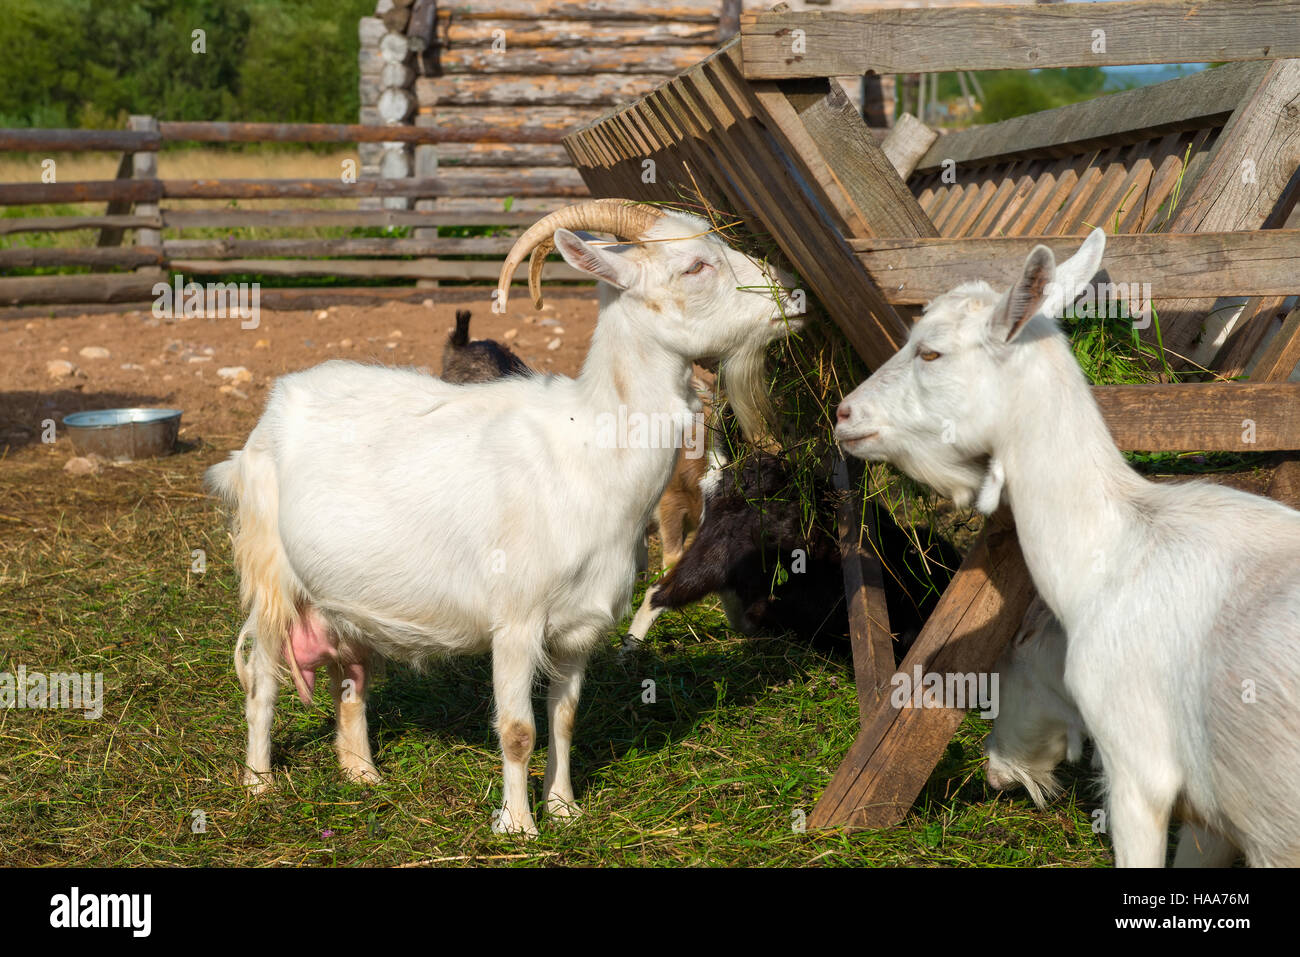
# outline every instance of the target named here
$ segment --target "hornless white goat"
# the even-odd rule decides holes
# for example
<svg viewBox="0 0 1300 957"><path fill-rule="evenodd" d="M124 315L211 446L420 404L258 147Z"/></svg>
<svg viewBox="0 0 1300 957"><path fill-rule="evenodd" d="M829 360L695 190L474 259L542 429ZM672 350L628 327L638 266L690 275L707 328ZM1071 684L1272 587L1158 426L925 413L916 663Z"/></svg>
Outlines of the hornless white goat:
<svg viewBox="0 0 1300 957"><path fill-rule="evenodd" d="M1119 866L1160 866L1164 859L1167 823L1175 804L1241 849L1251 864L1300 864L1300 594L1300 514L1274 501L1210 484L1156 485L1132 471L1116 448L1065 337L1053 322L1100 267L1105 238L1097 229L1058 270L1048 248L1034 248L1014 289L1000 297L985 282L967 283L931 302L903 348L841 403L837 436L849 453L891 462L960 503L996 503L988 488L1003 481L1027 565L1039 592L1066 629L1065 684L1094 740L1107 782L1109 828Z"/></svg>
<svg viewBox="0 0 1300 957"><path fill-rule="evenodd" d="M1078 761L1088 735L1074 700L1065 685L1066 633L1040 598L1035 597L1019 630L1002 654L994 669L999 675L999 711L985 744L987 755L986 778L990 786L1003 790L1021 784L1040 808L1060 790L1054 771L1062 761ZM1230 866L1239 854L1228 840L1189 820L1180 828L1174 867Z"/></svg>
<svg viewBox="0 0 1300 957"><path fill-rule="evenodd" d="M723 243L703 219L617 200L597 200L550 213L522 235L504 264L497 296L503 306L513 271L534 248L557 246L569 264L602 281L598 324L580 377L518 376L481 384L453 385L414 371L335 361L280 378L244 449L209 471L208 483L235 507L234 553L248 617L238 635L235 666L247 694L249 730L246 782L257 787L270 775L270 719L286 663L303 699L309 701L316 667L331 666L339 715L337 747L344 771L360 779L375 779L364 719L370 654L417 664L437 654L492 652L497 731L504 751L504 802L493 826L499 831L536 833L527 792L527 765L536 740L530 692L538 669L548 672L549 753L542 794L549 814L563 818L576 813L568 766L572 727L586 660L607 630L624 614L633 591L637 545L673 467L681 426L689 421L691 360L718 356L741 424L752 428L763 416L765 347L788 330L777 274ZM618 246L587 241L572 230L610 233L632 243ZM639 415L676 426L676 435L637 429Z"/></svg>

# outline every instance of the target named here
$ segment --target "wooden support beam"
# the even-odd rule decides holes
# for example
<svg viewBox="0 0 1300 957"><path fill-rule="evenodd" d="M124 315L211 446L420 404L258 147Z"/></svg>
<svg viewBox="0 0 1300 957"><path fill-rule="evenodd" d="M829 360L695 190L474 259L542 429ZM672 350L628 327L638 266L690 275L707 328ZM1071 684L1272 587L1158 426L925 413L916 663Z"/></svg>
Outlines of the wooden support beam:
<svg viewBox="0 0 1300 957"><path fill-rule="evenodd" d="M173 199L313 199L381 196L388 197L499 197L508 196L579 197L588 195L588 189L568 170L516 172L512 170L508 176L494 176L477 171L460 176L411 179L364 179L348 183L337 179L221 179L165 180L161 182L162 196ZM63 185L119 186L115 183ZM0 186L0 204L4 201L6 186ZM143 183L139 186L157 186L153 183ZM147 191L142 191L142 195L153 195Z"/></svg>
<svg viewBox="0 0 1300 957"><path fill-rule="evenodd" d="M162 140L157 131L58 129L7 129L0 129L0 152L31 151L80 151L95 150L133 152L159 149Z"/></svg>
<svg viewBox="0 0 1300 957"><path fill-rule="evenodd" d="M478 203L459 208L431 211L284 209L261 210L231 209L163 210L160 223L167 228L186 229L207 228L273 227L278 228L340 226L364 227L466 225L530 225L547 212L565 205L566 200L552 200L548 202L516 203L509 212L503 210L500 202ZM0 220L0 234L4 233L6 222L21 223L25 220Z"/></svg>
<svg viewBox="0 0 1300 957"><path fill-rule="evenodd" d="M1233 296L1286 296L1300 292L1300 230L1260 230L1252 231L1107 235L1104 267L1112 284L1135 284L1141 297L1149 286L1151 299ZM851 246L891 303L898 305L924 304L965 281L985 280L997 289L1008 288L1020 275L1026 256L1039 243L1051 249L1059 262L1076 252L1082 237L1057 236L893 239L853 239ZM1166 309L1158 307L1163 322Z"/></svg>
<svg viewBox="0 0 1300 957"><path fill-rule="evenodd" d="M897 172L900 179L905 183L939 136L938 132L927 126L910 113L902 113L881 144L882 150Z"/></svg>
<svg viewBox="0 0 1300 957"><path fill-rule="evenodd" d="M838 534L845 591L860 722L864 726L885 699L895 663L881 558L875 551L879 538L874 516L874 504L865 501L860 491L863 472L861 462L839 459L834 474L834 487L843 495L837 510Z"/></svg>
<svg viewBox="0 0 1300 957"><path fill-rule="evenodd" d="M1257 452L1300 449L1300 383L1272 382L1226 383L1222 382L1112 386L1093 386L1092 391L1118 447L1127 451L1208 451Z"/></svg>
<svg viewBox="0 0 1300 957"><path fill-rule="evenodd" d="M746 77L753 79L936 72L1250 60L1300 56L1300 22L1292 0L1140 0L1117 3L903 9L851 13L838 11L757 13L741 15L741 34ZM1103 31L1104 48L1098 49L1097 29Z"/></svg>
<svg viewBox="0 0 1300 957"><path fill-rule="evenodd" d="M993 516L958 571L897 672L913 681L916 673L961 674L988 672L1023 618L1034 591L1006 509ZM895 707L887 697L860 732L809 818L809 826L889 827L901 821L923 787L966 714L964 709Z"/></svg>
<svg viewBox="0 0 1300 957"><path fill-rule="evenodd" d="M384 260L256 259L188 260L175 259L169 264L172 270L192 275L254 274L284 276L348 276L362 278L422 278L448 280L496 280L502 265L494 260ZM591 282L591 277L562 262L548 262L543 269L544 281L570 281ZM526 275L521 272L517 282L526 282Z"/></svg>

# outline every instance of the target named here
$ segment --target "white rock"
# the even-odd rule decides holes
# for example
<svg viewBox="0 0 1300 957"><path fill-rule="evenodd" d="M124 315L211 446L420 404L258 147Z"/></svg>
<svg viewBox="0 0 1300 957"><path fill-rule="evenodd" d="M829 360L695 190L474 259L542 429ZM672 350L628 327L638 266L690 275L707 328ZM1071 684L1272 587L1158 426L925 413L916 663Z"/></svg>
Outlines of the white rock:
<svg viewBox="0 0 1300 957"><path fill-rule="evenodd" d="M81 349L79 354L82 358L89 359L105 359L109 358L111 354L107 348L96 346L88 346Z"/></svg>
<svg viewBox="0 0 1300 957"><path fill-rule="evenodd" d="M251 372L245 367L241 366L224 367L217 370L218 377L222 379L227 380L236 385L251 381L253 377Z"/></svg>
<svg viewBox="0 0 1300 957"><path fill-rule="evenodd" d="M48 375L52 378L56 379L65 378L76 373L76 368L69 360L51 360L46 363L46 370Z"/></svg>
<svg viewBox="0 0 1300 957"><path fill-rule="evenodd" d="M101 472L103 459L94 453L85 457L73 457L65 463L63 470L72 475L92 475Z"/></svg>
<svg viewBox="0 0 1300 957"><path fill-rule="evenodd" d="M316 320L322 320L328 318L329 313L325 310L321 310L316 313Z"/></svg>
<svg viewBox="0 0 1300 957"><path fill-rule="evenodd" d="M554 338L547 345L548 351L554 351L559 349L562 344L562 340L559 338Z"/></svg>

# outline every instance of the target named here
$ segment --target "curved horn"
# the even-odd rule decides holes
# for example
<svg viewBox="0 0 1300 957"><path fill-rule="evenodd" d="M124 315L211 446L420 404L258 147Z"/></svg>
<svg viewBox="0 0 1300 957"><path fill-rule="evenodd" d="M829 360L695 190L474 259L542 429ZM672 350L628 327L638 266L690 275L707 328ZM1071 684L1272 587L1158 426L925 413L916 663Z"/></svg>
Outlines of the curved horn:
<svg viewBox="0 0 1300 957"><path fill-rule="evenodd" d="M497 300L503 310L507 302L509 285L515 271L525 258L546 241L551 241L555 231L561 228L609 233L625 239L637 239L664 215L664 210L625 199L605 198L572 205L548 214L530 227L518 238L503 264L499 279ZM530 286L535 304L540 304L540 277L542 257L535 257L530 269ZM533 278L534 271L537 277L535 286Z"/></svg>

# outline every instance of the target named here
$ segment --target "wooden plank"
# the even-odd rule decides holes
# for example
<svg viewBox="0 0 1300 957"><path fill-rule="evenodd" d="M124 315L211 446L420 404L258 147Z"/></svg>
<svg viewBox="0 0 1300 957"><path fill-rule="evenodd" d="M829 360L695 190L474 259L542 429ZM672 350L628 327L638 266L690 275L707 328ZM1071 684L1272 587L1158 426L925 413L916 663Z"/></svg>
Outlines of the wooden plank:
<svg viewBox="0 0 1300 957"><path fill-rule="evenodd" d="M1300 22L1292 0L1137 0L1133 2L888 10L852 13L831 11L742 14L741 35L746 76L754 79L1011 69L1252 60L1300 56ZM1094 30L1104 30L1105 52L1094 51Z"/></svg>
<svg viewBox="0 0 1300 957"><path fill-rule="evenodd" d="M507 130L514 140L502 140L503 132L489 122L478 125L464 124L455 129L427 126L360 124L308 124L193 122L160 122L160 127L165 141L226 142L273 142L336 143L390 142L429 144L445 142L482 142L523 141L526 136L538 135L525 124L519 124L524 128ZM559 142L559 137L552 135L544 142Z"/></svg>
<svg viewBox="0 0 1300 957"><path fill-rule="evenodd" d="M561 145L542 144L492 143L449 144L437 146L438 168L445 169L456 166L474 166L571 167L571 160Z"/></svg>
<svg viewBox="0 0 1300 957"><path fill-rule="evenodd" d="M161 182L163 196L174 199L312 199L368 197L498 197L507 196L581 197L587 195L587 189L570 170L518 172L511 169L510 176L494 176L467 170L463 176L439 175L433 178L385 179L364 179L349 183L334 179L225 179L165 180ZM4 187L0 186L0 201L4 195Z"/></svg>
<svg viewBox="0 0 1300 957"><path fill-rule="evenodd" d="M163 266L165 262L162 250L156 247L132 247L128 248L112 247L78 248L32 247L17 246L0 250L0 269L57 267L78 265L128 267L151 266Z"/></svg>
<svg viewBox="0 0 1300 957"><path fill-rule="evenodd" d="M141 202L157 201L161 194L162 185L157 181L145 180L106 180L54 183L14 183L0 184L0 205L39 205L61 203L102 202L112 201Z"/></svg>
<svg viewBox="0 0 1300 957"><path fill-rule="evenodd" d="M167 281L167 273L160 271L131 273L78 275L55 275L0 278L0 305L26 305L46 303L95 302L116 302L152 299L154 283Z"/></svg>
<svg viewBox="0 0 1300 957"><path fill-rule="evenodd" d="M439 5L441 13L448 13L455 19L617 19L643 20L651 18L683 21L714 22L719 18L719 8L716 2L683 2L672 0L655 4L651 11L643 0L488 0L471 3L466 0L445 0Z"/></svg>
<svg viewBox="0 0 1300 957"><path fill-rule="evenodd" d="M596 119L602 112L600 108L564 106L531 106L525 109L488 104L489 105L424 107L416 119L417 126L424 128L437 128L448 141L467 142L561 142L563 135L583 123ZM459 133L466 130L473 131L477 134L468 139L460 138ZM493 130L491 137L478 136L478 131Z"/></svg>
<svg viewBox="0 0 1300 957"><path fill-rule="evenodd" d="M1105 95L1091 100L953 132L939 139L917 165L918 171L937 170L947 158L958 165L981 164L1006 157L1030 153L1061 155L1062 151L1078 152L1088 147L1111 147L1171 132L1223 124L1244 97L1261 79L1268 65L1259 63L1235 63L1142 88Z"/></svg>
<svg viewBox="0 0 1300 957"><path fill-rule="evenodd" d="M586 75L454 74L418 78L415 84L416 98L421 107L452 106L509 106L528 105L603 106L611 103L628 102L647 93L664 82L664 76L653 74L599 73Z"/></svg>
<svg viewBox="0 0 1300 957"><path fill-rule="evenodd" d="M1102 411L1117 446L1126 451L1208 451L1253 452L1300 449L1300 383L1253 382L1252 383L1182 383L1175 385L1095 386L1091 391Z"/></svg>
<svg viewBox="0 0 1300 957"><path fill-rule="evenodd" d="M1300 178L1300 58L1275 61L1220 134L1212 155L1192 183L1185 183L1183 195L1169 228L1174 232L1230 231L1280 225L1293 205ZM1161 334L1166 348L1177 355L1189 355L1202 327L1207 303L1188 301L1167 304L1161 314Z"/></svg>
<svg viewBox="0 0 1300 957"><path fill-rule="evenodd" d="M1252 378L1256 381L1284 381L1293 373L1300 361L1300 306L1290 312L1284 322L1282 328L1265 348L1252 373Z"/></svg>
<svg viewBox="0 0 1300 957"><path fill-rule="evenodd" d="M602 47L523 47L516 49L508 46L501 52L479 48L453 48L444 50L439 58L444 73L561 75L568 74L614 73L675 75L713 53L713 46L693 45L686 46Z"/></svg>
<svg viewBox="0 0 1300 957"><path fill-rule="evenodd" d="M510 211L504 211L501 202L472 201L429 212L410 211L341 209L333 210L274 209L258 210L220 208L215 209L163 210L162 226L175 229L261 227L284 228L345 226L360 227L493 225L529 225L548 212L566 205L566 200L535 200L517 201Z"/></svg>
<svg viewBox="0 0 1300 957"><path fill-rule="evenodd" d="M842 459L835 465L834 484L843 497L837 509L838 533L859 709L859 723L864 726L885 699L895 664L881 559L872 543L879 541L874 515L874 503L865 503L860 491L863 469L860 463L850 463Z"/></svg>
<svg viewBox="0 0 1300 957"><path fill-rule="evenodd" d="M53 232L83 229L117 229L162 228L162 219L160 215L147 216L133 215L101 215L73 216L61 216L0 218L0 236L29 232Z"/></svg>
<svg viewBox="0 0 1300 957"><path fill-rule="evenodd" d="M898 670L901 675L913 676L917 668L924 674L988 672L1023 617L1034 591L1006 509L993 516L965 559ZM895 708L887 698L863 728L809 817L809 826L886 827L902 821L966 714L962 708Z"/></svg>
<svg viewBox="0 0 1300 957"><path fill-rule="evenodd" d="M706 21L647 19L634 21L615 19L592 19L588 20L537 18L524 19L460 18L447 11L439 14L438 35L445 48L490 47L499 39L507 49L515 47L631 47L647 45L699 45L714 47L721 41L717 19Z"/></svg>
<svg viewBox="0 0 1300 957"><path fill-rule="evenodd" d="M1265 296L1248 299L1230 333L1209 365L1221 377L1231 379L1245 375L1249 365L1277 318L1284 318L1287 314L1286 306L1289 296Z"/></svg>
<svg viewBox="0 0 1300 957"><path fill-rule="evenodd" d="M502 265L497 260L413 260L405 261L383 260L298 260L276 259L190 260L174 259L170 269L186 274L206 275L256 274L282 276L331 276L420 278L454 280L496 280ZM544 268L543 279L547 281L590 281L591 277L562 262L548 262ZM526 274L521 272L517 281L526 282Z"/></svg>
<svg viewBox="0 0 1300 957"><path fill-rule="evenodd" d="M156 151L161 146L161 137L155 132L142 132L125 130L0 128L0 151L82 151L95 150L133 152L149 150Z"/></svg>
<svg viewBox="0 0 1300 957"><path fill-rule="evenodd" d="M162 247L169 258L246 258L269 257L384 257L407 256L483 255L504 256L514 244L514 236L442 238L271 239L267 240L210 239L166 240ZM5 251L0 251L1 263Z"/></svg>
<svg viewBox="0 0 1300 957"><path fill-rule="evenodd" d="M1300 292L1300 230L1261 230L1245 232L1108 235L1104 265L1113 283L1149 284L1151 299L1193 298L1213 296L1288 295ZM983 279L996 288L1007 288L1018 278L1026 256L1040 243L1052 250L1059 262L1073 254L1086 232L1072 237L1013 237L886 239L851 239L850 245L893 305L922 305L963 282Z"/></svg>
<svg viewBox="0 0 1300 957"><path fill-rule="evenodd" d="M882 150L898 173L900 179L906 182L935 141L939 138L938 132L928 127L910 113L902 113L881 144Z"/></svg>

